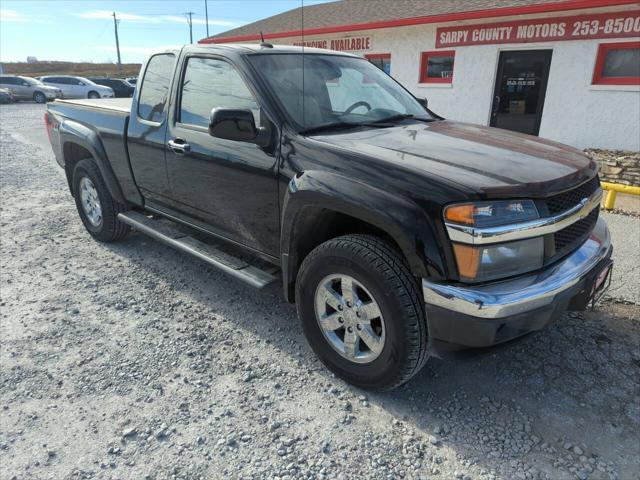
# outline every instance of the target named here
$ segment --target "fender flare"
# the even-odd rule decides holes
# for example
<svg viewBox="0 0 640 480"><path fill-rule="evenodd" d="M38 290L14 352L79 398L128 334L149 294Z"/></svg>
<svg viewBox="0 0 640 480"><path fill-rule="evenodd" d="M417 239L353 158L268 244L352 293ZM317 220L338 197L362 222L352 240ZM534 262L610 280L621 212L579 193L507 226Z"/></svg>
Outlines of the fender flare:
<svg viewBox="0 0 640 480"><path fill-rule="evenodd" d="M69 120L64 120L59 127L60 141L62 149L65 166L67 162L66 153L69 144L73 144L77 145L87 150L97 165L99 170L112 197L119 202L125 204L127 203L113 171L100 137L95 131L80 123ZM72 188L72 178L68 178L70 190Z"/></svg>
<svg viewBox="0 0 640 480"><path fill-rule="evenodd" d="M422 208L410 199L345 177L335 173L323 171L307 171L292 178L285 193L282 204L281 245L281 255L283 282L285 297L291 302L293 289L298 271L299 262L297 249L298 233L296 229L307 207L320 208L354 217L383 231L394 240L407 260L414 275L424 277L441 278L445 277L445 262L438 243L436 229Z"/></svg>

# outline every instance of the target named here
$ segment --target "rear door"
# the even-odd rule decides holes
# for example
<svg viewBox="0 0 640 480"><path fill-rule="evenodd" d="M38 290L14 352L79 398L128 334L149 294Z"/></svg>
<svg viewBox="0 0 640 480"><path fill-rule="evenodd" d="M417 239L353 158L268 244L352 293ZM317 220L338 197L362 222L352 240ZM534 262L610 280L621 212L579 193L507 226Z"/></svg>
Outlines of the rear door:
<svg viewBox="0 0 640 480"><path fill-rule="evenodd" d="M165 141L167 109L171 81L174 71L175 55L171 53L164 53L152 56L147 63L142 78L136 98L133 103L127 136L127 143L131 165L138 186L150 206L165 206L171 202L171 193L167 177L165 158Z"/></svg>
<svg viewBox="0 0 640 480"><path fill-rule="evenodd" d="M70 85L67 81L67 78L63 77L49 77L41 81L46 84L58 88L62 91L65 98L75 98L74 92Z"/></svg>
<svg viewBox="0 0 640 480"><path fill-rule="evenodd" d="M274 256L278 254L279 224L277 186L277 165L275 147L263 148L251 143L214 138L208 133L209 115L213 108L249 109L253 112L256 126L275 127L258 101L256 91L239 69L226 58L219 56L193 55L185 58L181 73L182 78L167 134L167 141L189 145L183 152L169 148L167 152L167 168L176 208L200 222L212 227L215 233L254 249Z"/></svg>

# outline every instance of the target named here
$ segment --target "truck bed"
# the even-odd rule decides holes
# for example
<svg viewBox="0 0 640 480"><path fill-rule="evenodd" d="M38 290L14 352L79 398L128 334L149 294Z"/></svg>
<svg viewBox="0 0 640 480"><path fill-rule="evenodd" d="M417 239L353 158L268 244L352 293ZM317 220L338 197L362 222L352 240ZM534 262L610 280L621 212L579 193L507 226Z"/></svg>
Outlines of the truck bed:
<svg viewBox="0 0 640 480"><path fill-rule="evenodd" d="M60 99L56 100L55 103L64 104L69 104L75 106L115 111L129 114L131 110L132 98L107 98L105 99L67 99L69 100Z"/></svg>

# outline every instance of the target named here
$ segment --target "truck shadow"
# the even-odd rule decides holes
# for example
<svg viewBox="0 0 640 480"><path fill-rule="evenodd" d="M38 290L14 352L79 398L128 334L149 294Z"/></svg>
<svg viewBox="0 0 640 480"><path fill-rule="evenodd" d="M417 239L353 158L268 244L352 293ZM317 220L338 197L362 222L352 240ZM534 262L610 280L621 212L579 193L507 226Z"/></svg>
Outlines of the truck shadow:
<svg viewBox="0 0 640 480"><path fill-rule="evenodd" d="M471 466L511 478L521 469L525 458L527 465L541 464L542 471L531 471L526 478L575 478L576 469L586 468L606 477L596 466L602 463L605 470L615 467L622 478L638 466L631 461L630 445L639 445L640 418L635 407L640 381L640 363L636 360L640 345L640 306L623 307L610 304L598 312L564 315L545 330L495 348L448 353L441 358L431 358L425 368L408 383L395 391L384 393L365 392L327 375L326 380L355 395L365 395L370 404L382 409L417 432L439 452L430 461L437 463L437 456L461 455ZM106 247L206 310L215 302L215 313L248 333L269 342L280 351L299 360L303 368L323 371L301 333L294 306L283 301L278 283L258 292L199 262L143 236L135 233L123 242ZM564 447L580 445L581 456ZM548 470L549 464L555 464L558 470Z"/></svg>

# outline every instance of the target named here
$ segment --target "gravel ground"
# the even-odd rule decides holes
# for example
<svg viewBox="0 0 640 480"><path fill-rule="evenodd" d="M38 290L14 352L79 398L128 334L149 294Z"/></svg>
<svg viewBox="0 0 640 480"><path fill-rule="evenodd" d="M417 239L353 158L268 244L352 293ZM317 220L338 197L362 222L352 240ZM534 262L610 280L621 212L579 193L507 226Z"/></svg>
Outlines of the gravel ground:
<svg viewBox="0 0 640 480"><path fill-rule="evenodd" d="M135 233L119 244L99 245L84 231L66 187L62 170L55 165L42 125L43 106L20 104L0 107L1 240L0 411L0 477L4 479L163 478L293 478L558 479L632 479L640 472L640 308L638 294L637 218L608 214L616 246L617 269L611 297L597 312L562 316L552 327L498 348L462 352L433 359L407 386L390 393L371 395L333 378L314 357L299 330L294 307L283 302L276 287L258 293L188 257Z"/></svg>

